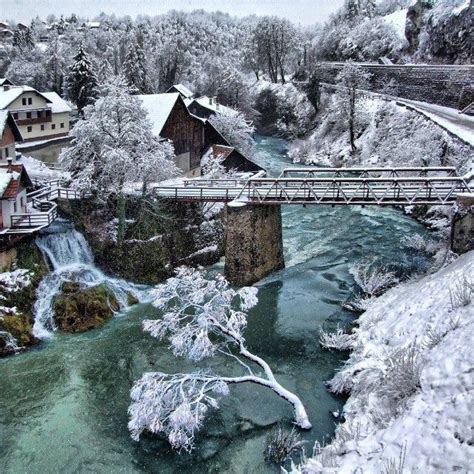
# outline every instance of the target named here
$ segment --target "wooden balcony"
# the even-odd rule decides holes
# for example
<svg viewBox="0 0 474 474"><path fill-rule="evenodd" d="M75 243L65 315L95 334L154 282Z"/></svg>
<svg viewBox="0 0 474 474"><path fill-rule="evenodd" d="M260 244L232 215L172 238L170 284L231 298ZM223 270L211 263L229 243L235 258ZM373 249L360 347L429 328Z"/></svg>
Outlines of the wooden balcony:
<svg viewBox="0 0 474 474"><path fill-rule="evenodd" d="M50 114L49 116L30 118L20 119L16 120L16 124L19 126L24 126L38 124L42 124L50 122L52 122L52 115Z"/></svg>

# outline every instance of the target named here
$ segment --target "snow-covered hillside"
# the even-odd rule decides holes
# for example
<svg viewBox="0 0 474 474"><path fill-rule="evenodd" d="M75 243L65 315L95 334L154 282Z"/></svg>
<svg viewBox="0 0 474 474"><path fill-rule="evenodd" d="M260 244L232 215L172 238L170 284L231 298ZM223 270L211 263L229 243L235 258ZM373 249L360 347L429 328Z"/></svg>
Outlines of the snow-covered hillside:
<svg viewBox="0 0 474 474"><path fill-rule="evenodd" d="M394 102L388 102L372 96L358 99L355 111L356 145L357 149L355 153L351 153L347 120L337 96L326 96L314 130L308 137L302 140L295 140L289 150L289 156L296 162L334 166L375 166L456 166L460 173L465 173L471 168L473 157L472 148L446 131L447 125L443 121L443 127L428 118L429 112L422 114L398 105ZM464 133L466 126L461 130L464 141L473 140L468 130ZM453 131L457 132L456 123L452 122ZM446 111L451 109L442 107L436 110ZM467 124L469 119L461 117L458 121L464 120ZM459 115L454 110L452 116Z"/></svg>
<svg viewBox="0 0 474 474"><path fill-rule="evenodd" d="M351 395L344 409L345 422L338 427L334 441L325 448L316 449L315 455L293 471L306 473L333 472L343 473L416 472L424 473L471 472L474 455L474 436L472 423L474 408L474 353L472 349L474 325L474 251L470 251L441 270L418 281L409 281L391 290L376 300L360 318L354 337L353 350L350 358L329 384L334 391L350 390Z"/></svg>

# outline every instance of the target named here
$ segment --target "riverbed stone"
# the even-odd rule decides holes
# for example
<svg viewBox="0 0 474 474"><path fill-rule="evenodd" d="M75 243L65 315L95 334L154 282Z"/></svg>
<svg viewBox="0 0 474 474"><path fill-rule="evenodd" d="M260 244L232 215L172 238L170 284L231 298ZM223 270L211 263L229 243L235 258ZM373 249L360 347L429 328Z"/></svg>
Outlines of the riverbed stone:
<svg viewBox="0 0 474 474"><path fill-rule="evenodd" d="M451 247L453 251L459 254L464 254L471 250L474 250L474 194L471 194L458 195L458 197L453 219L451 238Z"/></svg>
<svg viewBox="0 0 474 474"><path fill-rule="evenodd" d="M113 316L114 312L120 308L118 302L112 291L105 285L99 285L89 288L82 288L78 283L72 282L67 282L62 285L62 294L56 297L54 303L55 321L59 329L68 332L83 332L101 326Z"/></svg>
<svg viewBox="0 0 474 474"><path fill-rule="evenodd" d="M273 272L284 268L284 263L281 218L281 210L279 205L227 207L226 245L225 256L225 275L231 284L238 286L244 286L253 284Z"/></svg>

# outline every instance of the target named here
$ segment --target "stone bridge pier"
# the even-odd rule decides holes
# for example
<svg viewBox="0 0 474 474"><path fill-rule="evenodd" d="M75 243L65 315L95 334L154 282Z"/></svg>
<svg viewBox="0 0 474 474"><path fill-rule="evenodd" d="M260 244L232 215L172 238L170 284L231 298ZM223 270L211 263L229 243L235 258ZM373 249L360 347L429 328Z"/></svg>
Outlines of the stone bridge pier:
<svg viewBox="0 0 474 474"><path fill-rule="evenodd" d="M468 193L464 194L458 195L455 209L453 219L451 237L451 249L458 254L462 254L474 249L474 193Z"/></svg>
<svg viewBox="0 0 474 474"><path fill-rule="evenodd" d="M231 284L238 286L250 285L260 280L272 272L284 268L281 216L281 205L233 206L226 206L227 212L225 261L225 276Z"/></svg>

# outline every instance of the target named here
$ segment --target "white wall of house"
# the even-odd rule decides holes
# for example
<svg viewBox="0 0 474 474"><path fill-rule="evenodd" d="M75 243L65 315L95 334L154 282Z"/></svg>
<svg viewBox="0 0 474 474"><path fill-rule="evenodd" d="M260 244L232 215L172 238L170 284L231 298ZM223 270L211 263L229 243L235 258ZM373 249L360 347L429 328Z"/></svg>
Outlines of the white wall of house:
<svg viewBox="0 0 474 474"><path fill-rule="evenodd" d="M58 113L56 114L52 114L52 121L41 124L23 125L18 126L22 135L25 140L48 138L48 136L64 135L68 134L70 127L70 113Z"/></svg>
<svg viewBox="0 0 474 474"><path fill-rule="evenodd" d="M2 217L2 228L11 228L11 217L13 214L26 213L27 209L27 196L26 189L22 189L17 195L16 200L1 199Z"/></svg>
<svg viewBox="0 0 474 474"><path fill-rule="evenodd" d="M20 131L24 140L32 140L46 138L50 136L64 135L68 134L70 127L70 116L69 112L64 112L60 113L52 113L51 122L47 122L28 125L17 125ZM51 104L44 98L35 93L26 91L8 106L8 110L19 115L17 120L24 120L28 118L34 119L38 118L37 113L39 108L44 115L47 110L51 111ZM31 116L27 116L28 112Z"/></svg>
<svg viewBox="0 0 474 474"><path fill-rule="evenodd" d="M6 162L9 157L13 158L14 161L15 159L15 144L13 143L7 146L0 146L0 162Z"/></svg>

